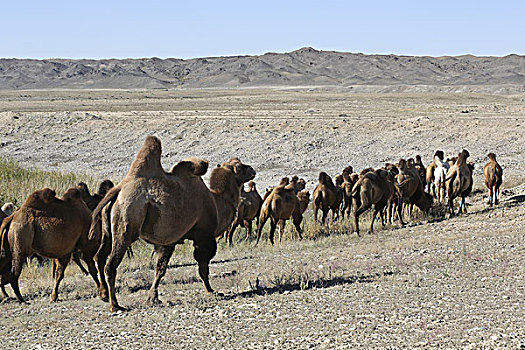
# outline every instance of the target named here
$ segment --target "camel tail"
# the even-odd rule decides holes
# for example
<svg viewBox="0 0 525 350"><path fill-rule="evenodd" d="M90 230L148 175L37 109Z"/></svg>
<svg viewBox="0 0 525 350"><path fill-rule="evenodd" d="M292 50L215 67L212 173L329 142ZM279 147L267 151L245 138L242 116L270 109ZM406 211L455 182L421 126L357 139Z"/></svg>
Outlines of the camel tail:
<svg viewBox="0 0 525 350"><path fill-rule="evenodd" d="M11 261L11 252L8 239L8 234L9 230L13 217L9 216L3 220L2 224L0 227L0 275L4 274L4 271L7 266L10 266L9 262Z"/></svg>
<svg viewBox="0 0 525 350"><path fill-rule="evenodd" d="M105 206L109 204L110 208L114 203L120 192L121 188L119 187L115 187L110 189L106 195L99 203L93 211L92 214L92 218L91 225L88 238L92 240L101 224L102 215L102 211Z"/></svg>

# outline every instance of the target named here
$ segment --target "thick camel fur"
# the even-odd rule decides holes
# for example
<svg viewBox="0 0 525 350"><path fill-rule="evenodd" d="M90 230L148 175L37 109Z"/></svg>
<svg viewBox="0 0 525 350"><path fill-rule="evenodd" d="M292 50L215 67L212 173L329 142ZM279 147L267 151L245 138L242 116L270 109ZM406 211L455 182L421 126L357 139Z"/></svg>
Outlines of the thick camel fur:
<svg viewBox="0 0 525 350"><path fill-rule="evenodd" d="M467 159L470 155L468 151L462 150L453 166L451 166L447 173L446 180L446 185L448 197L448 209L451 216L455 215L454 214L453 202L456 197L461 197L461 202L460 207L458 210L458 214L462 213L467 213L466 203L465 199L471 192L473 184L472 173L473 165L467 163Z"/></svg>
<svg viewBox="0 0 525 350"><path fill-rule="evenodd" d="M394 167L388 170L384 169L380 169L368 172L359 178L353 187L352 192L352 198L354 210L354 220L355 230L358 236L360 232L359 225L359 216L369 209L374 207L372 220L370 226L369 233L373 233L373 225L377 214L382 212L393 195L394 191L394 176L398 174L398 169Z"/></svg>
<svg viewBox="0 0 525 350"><path fill-rule="evenodd" d="M61 198L57 198L54 191L47 188L35 192L29 196L20 209L4 221L0 229L1 235L0 272L3 283L10 283L20 302L25 302L19 291L18 281L24 264L29 256L36 252L41 256L54 259L53 268L55 282L51 296L52 301L57 301L59 285L64 276L64 272L71 258L73 252L77 247L88 266L89 271L98 287L99 282L93 256L84 251L85 245L88 240L88 235L90 224L90 210L81 198L80 191L75 188L69 189Z"/></svg>
<svg viewBox="0 0 525 350"><path fill-rule="evenodd" d="M256 245L259 242L263 228L267 220L270 219L271 226L269 236L270 242L274 245L274 236L277 225L279 225L279 241L281 241L285 226L286 220L291 218L300 238L302 238L302 233L300 225L303 218L299 201L294 189L288 188L280 185L274 188L264 201L261 208L257 230L257 238Z"/></svg>
<svg viewBox="0 0 525 350"><path fill-rule="evenodd" d="M140 238L154 245L157 258L154 281L148 295L148 302L158 304L158 286L167 269L168 262L174 250L175 245L186 239L192 240L194 244L194 256L198 264L199 274L207 291L213 292L209 279L209 263L215 254L217 246L215 236L220 224L233 220L233 214L243 180L236 177L245 167L241 162L235 159L222 165L210 181L211 191L206 186L200 176L207 170L207 162L196 159L187 159L174 166L170 172L165 172L161 165L161 141L156 137L148 136L133 162L127 175L119 184L109 191L93 212L92 231L102 220L103 236L102 243L98 253L99 271L103 262L107 261L104 268L109 289L110 310L115 311L121 309L116 298L115 286L117 269L128 246ZM219 214L226 207L228 211L227 219L219 218ZM217 205L216 198L225 202ZM230 174L236 184L232 184ZM255 173L251 168L252 178ZM231 201L229 205L225 200Z"/></svg>
<svg viewBox="0 0 525 350"><path fill-rule="evenodd" d="M246 229L246 240L252 235L252 222L255 218L258 224L259 215L263 200L256 188L255 182L251 181L248 184L248 191L241 190L241 199L238 210L236 219L229 229L227 238L230 245L232 245L233 235L236 229L239 225Z"/></svg>
<svg viewBox="0 0 525 350"><path fill-rule="evenodd" d="M483 169L483 173L485 178L485 184L489 191L489 198L487 203L491 206L499 203L499 189L502 183L503 169L497 161L495 153L490 153L486 156L489 158L489 162L485 165Z"/></svg>
<svg viewBox="0 0 525 350"><path fill-rule="evenodd" d="M216 167L211 173L209 186L210 190L214 197L218 213L218 225L215 234L217 237L223 235L237 217L237 211L241 198L241 189L244 183L253 179L256 173L251 166L243 164L238 158L234 158L219 167Z"/></svg>
<svg viewBox="0 0 525 350"><path fill-rule="evenodd" d="M314 190L312 197L312 201L314 212L314 218L317 222L317 214L320 208L322 212L322 222L324 225L329 211L332 210L332 220L336 220L339 214L339 208L342 198L342 190L334 185L330 176L324 172L319 173L319 183Z"/></svg>

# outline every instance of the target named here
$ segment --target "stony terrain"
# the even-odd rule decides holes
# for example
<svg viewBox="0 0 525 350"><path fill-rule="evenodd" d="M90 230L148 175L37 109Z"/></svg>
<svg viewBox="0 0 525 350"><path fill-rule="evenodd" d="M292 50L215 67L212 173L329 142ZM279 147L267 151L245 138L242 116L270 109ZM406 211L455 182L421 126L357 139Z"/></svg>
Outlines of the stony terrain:
<svg viewBox="0 0 525 350"><path fill-rule="evenodd" d="M198 279L189 244L178 247L160 289L163 306L153 307L144 304L152 276L151 248L144 243L137 244L135 258L124 260L118 274L120 302L131 309L127 312L110 314L105 303L95 298L93 282L72 266L63 282L59 303L50 305L50 267L39 268L33 265L25 270L20 286L32 305L22 306L11 298L0 304L0 340L2 348L52 349L57 348L129 349L158 348L232 349L341 348L525 348L525 268L524 228L525 206L508 198L524 193L522 163L525 150L525 95L502 96L471 94L355 94L332 90L276 89L245 90L117 91L0 91L0 156L20 161L24 166L87 173L116 180L123 176L147 133L159 136L163 142L165 167L189 155L205 157L214 164L236 155L255 167L260 188L276 183L281 176L298 174L306 178L311 191L321 168L333 175L349 163L358 169L421 154L426 164L435 149L443 149L447 155L454 155L465 146L476 164L474 196L468 198L470 215L445 220L417 221L406 227L389 226L373 235L354 236L350 224L333 224L324 230L313 224L309 213L305 223L307 230L333 234L300 241L290 240L291 230L283 243L272 248L265 239L258 247L240 241L231 249L222 243L211 267L211 284L225 296L206 295ZM493 210L485 207L486 191L482 190L481 170L487 153L494 150L505 170L504 201Z"/></svg>
<svg viewBox="0 0 525 350"><path fill-rule="evenodd" d="M268 53L258 56L209 57L184 60L175 58L115 59L91 60L52 59L42 60L18 59L0 59L0 89L16 89L61 88L65 89L106 88L132 89L139 88L172 88L180 86L194 88L223 88L285 86L333 86L345 88L351 91L447 91L512 93L525 91L525 57L513 54L503 57L477 57L472 55L435 57L421 56L367 55L356 53L321 51L310 48L303 48L289 53Z"/></svg>

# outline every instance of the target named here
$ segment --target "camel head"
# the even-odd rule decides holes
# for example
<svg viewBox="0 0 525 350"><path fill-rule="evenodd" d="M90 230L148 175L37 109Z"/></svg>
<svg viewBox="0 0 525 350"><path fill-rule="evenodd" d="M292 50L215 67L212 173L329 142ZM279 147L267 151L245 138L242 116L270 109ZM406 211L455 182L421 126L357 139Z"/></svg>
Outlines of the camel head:
<svg viewBox="0 0 525 350"><path fill-rule="evenodd" d="M247 192L255 191L256 189L256 185L254 181L249 181L248 184L248 189L249 191Z"/></svg>
<svg viewBox="0 0 525 350"><path fill-rule="evenodd" d="M280 181L280 182L278 186L285 186L289 184L290 182L289 178L287 177L283 177Z"/></svg>
<svg viewBox="0 0 525 350"><path fill-rule="evenodd" d="M7 216L9 216L13 213L14 209L14 204L12 202L8 202L4 204L1 209Z"/></svg>
<svg viewBox="0 0 525 350"><path fill-rule="evenodd" d="M437 156L442 162L444 159L444 152L442 150L438 150L434 153L434 157L436 157Z"/></svg>
<svg viewBox="0 0 525 350"><path fill-rule="evenodd" d="M342 175L340 174L334 177L334 181L335 185L339 187L340 186L341 186L344 181L344 179Z"/></svg>
<svg viewBox="0 0 525 350"><path fill-rule="evenodd" d="M239 158L233 158L226 162L221 165L230 170L235 174L236 180L239 185L248 181L253 180L256 174L255 170L249 165L242 163Z"/></svg>
<svg viewBox="0 0 525 350"><path fill-rule="evenodd" d="M109 190L114 187L114 185L112 181L107 179L100 184L97 194L103 197L104 197Z"/></svg>
<svg viewBox="0 0 525 350"><path fill-rule="evenodd" d="M77 185L77 189L84 193L88 195L90 195L90 193L87 184L83 182L79 182Z"/></svg>

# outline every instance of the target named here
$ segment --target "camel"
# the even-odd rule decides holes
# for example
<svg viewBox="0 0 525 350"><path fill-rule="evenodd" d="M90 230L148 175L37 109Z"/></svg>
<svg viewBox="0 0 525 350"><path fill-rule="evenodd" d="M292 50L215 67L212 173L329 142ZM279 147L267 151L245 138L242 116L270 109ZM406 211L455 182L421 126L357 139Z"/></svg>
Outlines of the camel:
<svg viewBox="0 0 525 350"><path fill-rule="evenodd" d="M209 282L209 262L215 255L217 247L216 235L223 225L225 229L233 219L239 199L240 187L244 181L255 177L255 171L250 167L241 163L238 159L233 159L214 170L210 179L210 190L204 183L201 177L206 171L209 163L195 158L183 160L173 167L169 172L165 172L161 165L161 141L153 136L148 136L131 165L127 175L121 182L109 191L93 212L91 231L101 224L103 233L101 246L97 255L101 256L100 261L107 261L104 268L109 289L109 306L111 311L124 310L117 302L115 286L117 269L128 246L140 238L149 243L154 245L157 258L154 280L148 294L148 303L160 303L158 296L158 287L161 279L165 275L168 263L176 245L187 239L192 240L194 245L194 257L198 264L198 272L207 292L214 292ZM103 268L99 263L99 271ZM226 218L220 218L223 213Z"/></svg>
<svg viewBox="0 0 525 350"><path fill-rule="evenodd" d="M310 200L310 193L306 190L301 190L297 195L299 202L299 211L302 215L305 212L309 204Z"/></svg>
<svg viewBox="0 0 525 350"><path fill-rule="evenodd" d="M423 164L420 155L416 155L414 166L418 172L419 176L424 188L426 184L426 168Z"/></svg>
<svg viewBox="0 0 525 350"><path fill-rule="evenodd" d="M312 197L314 197L312 201L314 212L314 218L317 222L317 214L320 208L322 212L322 224L325 223L327 215L330 210L332 211L332 220L336 220L339 214L339 208L342 198L342 194L340 188L335 187L330 176L324 172L319 173L319 183L314 190Z"/></svg>
<svg viewBox="0 0 525 350"><path fill-rule="evenodd" d="M345 212L349 218L350 216L352 205L351 193L353 186L357 181L359 174L353 173L353 169L351 166L347 166L343 171L341 175L343 180L340 186L342 195L341 208L341 216L344 220Z"/></svg>
<svg viewBox="0 0 525 350"><path fill-rule="evenodd" d="M29 256L34 253L53 259L53 271L55 282L51 296L51 301L57 301L59 285L64 276L64 272L71 258L72 254L77 245L82 252L82 242L87 240L90 224L90 211L82 199L78 189L72 188L65 192L61 198L57 198L53 190L46 188L35 192L28 197L20 209L3 221L0 231L1 236L0 263L0 275L2 275L2 284L10 283L19 301L25 303L24 299L20 293L18 281L24 264ZM98 288L99 282L94 261L83 256L84 261L88 264L88 269Z"/></svg>
<svg viewBox="0 0 525 350"><path fill-rule="evenodd" d="M285 186L285 188L294 190L294 191L296 194L305 189L306 183L304 179L301 179L297 176L293 176L289 183Z"/></svg>
<svg viewBox="0 0 525 350"><path fill-rule="evenodd" d="M428 194L429 193L431 193L431 189L434 196L435 198L436 194L436 189L434 184L435 182L435 169L437 165L435 164L436 156L443 164L444 156L444 152L440 150L437 150L434 154L433 159L431 163L426 169L426 174L425 181Z"/></svg>
<svg viewBox="0 0 525 350"><path fill-rule="evenodd" d="M435 193L437 189L437 198L439 202L444 203L445 199L446 190L445 185L446 174L450 167L448 163L441 160L437 154L433 160L433 164L435 165L434 170L433 181L434 189Z"/></svg>
<svg viewBox="0 0 525 350"><path fill-rule="evenodd" d="M453 202L456 197L461 197L461 203L457 213L467 213L465 198L470 194L473 186L472 171L473 165L467 163L467 159L470 155L467 150L462 150L453 166L451 166L447 173L445 181L448 195L448 208L450 216L454 216Z"/></svg>
<svg viewBox="0 0 525 350"><path fill-rule="evenodd" d="M260 239L263 227L269 218L271 226L270 228L269 239L272 245L274 244L274 236L277 225L279 225L279 241L281 241L285 226L286 220L292 218L293 223L298 233L300 239L302 239L302 231L300 225L302 221L302 215L299 200L293 188L287 188L284 186L276 186L264 201L261 208L257 230L257 235L256 246Z"/></svg>
<svg viewBox="0 0 525 350"><path fill-rule="evenodd" d="M394 167L388 170L380 169L374 171L370 171L361 176L354 185L352 191L352 198L354 210L354 219L355 230L358 236L360 232L359 225L359 216L374 205L374 209L371 223L369 233L373 233L373 224L378 213L381 213L388 203L394 192L394 178L398 173L398 169Z"/></svg>
<svg viewBox="0 0 525 350"><path fill-rule="evenodd" d="M275 188L280 187L285 187L289 185L290 183L290 179L287 177L283 177L280 181L280 183L276 186L267 188L265 193L263 197L263 201L270 195Z"/></svg>
<svg viewBox="0 0 525 350"><path fill-rule="evenodd" d="M263 200L256 188L255 182L249 180L248 185L248 191L244 191L244 187L241 192L241 201L238 209L237 218L228 231L227 236L228 241L232 246L232 237L238 225L243 226L246 230L246 240L252 235L252 222L255 218L258 224L259 215Z"/></svg>
<svg viewBox="0 0 525 350"><path fill-rule="evenodd" d="M414 167L412 162L408 163L402 158L398 163L399 173L395 178L395 189L397 201L397 212L401 225L405 224L402 217L403 202L407 202L411 207L415 205L423 212L428 213L428 211L432 205L432 196L424 191L424 187L421 181L419 171ZM412 211L410 207L410 214Z"/></svg>
<svg viewBox="0 0 525 350"><path fill-rule="evenodd" d="M113 181L109 180L104 180L100 185L97 193L91 195L87 185L83 182L78 183L77 188L80 192L82 198L90 210L94 210L94 209L110 189L114 187Z"/></svg>
<svg viewBox="0 0 525 350"><path fill-rule="evenodd" d="M489 190L489 198L487 203L491 206L499 203L499 189L502 183L503 169L497 161L495 153L490 153L486 156L489 158L489 162L485 165L483 169L483 173L485 177L485 184Z"/></svg>

